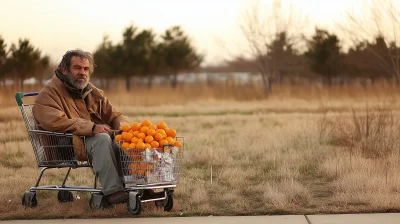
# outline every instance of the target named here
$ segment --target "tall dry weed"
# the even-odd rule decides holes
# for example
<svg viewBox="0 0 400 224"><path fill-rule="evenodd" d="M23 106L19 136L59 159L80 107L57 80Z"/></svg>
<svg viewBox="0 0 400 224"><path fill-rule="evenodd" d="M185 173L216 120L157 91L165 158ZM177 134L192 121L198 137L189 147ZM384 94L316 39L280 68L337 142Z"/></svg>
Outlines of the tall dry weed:
<svg viewBox="0 0 400 224"><path fill-rule="evenodd" d="M376 106L374 107L366 106L364 110L358 110L352 109L351 113L342 113L338 115L329 116L329 114L326 110L318 123L319 135L321 141L326 141L330 144L343 147L351 151L361 151L362 155L369 158L385 158L396 150L400 146L400 142L399 138L400 134L398 130L399 122L393 113L393 109L386 105L382 106Z"/></svg>

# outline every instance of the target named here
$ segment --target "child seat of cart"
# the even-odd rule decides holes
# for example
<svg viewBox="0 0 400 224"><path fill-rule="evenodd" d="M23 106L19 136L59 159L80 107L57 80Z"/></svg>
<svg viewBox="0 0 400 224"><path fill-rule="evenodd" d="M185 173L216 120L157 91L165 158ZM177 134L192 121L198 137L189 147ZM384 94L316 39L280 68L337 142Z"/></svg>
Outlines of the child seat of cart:
<svg viewBox="0 0 400 224"><path fill-rule="evenodd" d="M74 148L73 139L73 135L69 133L62 133L52 132L44 130L39 127L37 122L32 111L34 104L25 104L21 101L23 97L32 96L37 96L39 92L28 93L24 93L18 92L16 95L16 99L17 103L21 108L21 112L26 126L39 167L69 166L84 165L89 165L87 161L78 161L75 155Z"/></svg>

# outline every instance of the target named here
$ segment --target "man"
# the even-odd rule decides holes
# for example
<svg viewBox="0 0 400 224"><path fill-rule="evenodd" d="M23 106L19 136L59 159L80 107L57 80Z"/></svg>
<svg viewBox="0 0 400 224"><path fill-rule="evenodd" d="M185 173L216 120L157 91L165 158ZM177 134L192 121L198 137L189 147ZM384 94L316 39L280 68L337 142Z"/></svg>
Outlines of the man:
<svg viewBox="0 0 400 224"><path fill-rule="evenodd" d="M85 52L81 50L72 50L65 53L53 77L49 83L43 87L36 99L33 109L33 113L40 127L44 130L58 132L68 132L80 136L86 136L85 147L87 156L93 167L93 171L97 175L102 186L102 191L107 200L110 204L122 203L128 200L128 194L124 191L123 179L119 159L119 150L118 146L111 138L109 134L114 130L121 130L122 126L129 123L126 117L115 109L104 95L103 91L95 87L89 80L95 66L93 57L89 52Z"/></svg>

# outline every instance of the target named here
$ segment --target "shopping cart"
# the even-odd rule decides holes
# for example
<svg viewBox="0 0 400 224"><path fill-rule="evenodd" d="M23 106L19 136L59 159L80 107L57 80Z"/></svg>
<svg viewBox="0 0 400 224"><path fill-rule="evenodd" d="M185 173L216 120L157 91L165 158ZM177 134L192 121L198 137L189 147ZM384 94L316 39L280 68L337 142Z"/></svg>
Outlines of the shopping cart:
<svg viewBox="0 0 400 224"><path fill-rule="evenodd" d="M82 160L75 154L73 140L77 137L69 133L59 133L40 130L38 127L32 112L33 104L24 104L22 99L25 97L37 96L38 92L26 93L18 92L15 96L17 103L20 108L28 133L37 162L38 167L42 168L35 185L25 192L22 198L22 205L33 208L37 206L37 202L36 191L45 190L51 190L58 191L57 197L59 202L72 202L74 198L71 192L74 191L91 192L91 197L89 203L90 209L101 209L109 207L101 191L101 187L97 187L97 175L94 176L94 183L93 187L83 186L67 186L66 183L71 169L92 167L89 160ZM153 201L159 207L163 207L165 211L170 211L173 206L173 192L178 182L179 176L179 166L183 151L184 143L184 137L175 138L182 143L182 147L174 147L171 145L166 145L161 148L140 150L136 149L120 149L122 171L124 175L125 189L129 196L127 203L128 212L133 215L139 215L142 209L142 203ZM67 172L60 185L40 186L40 181L45 171L54 168L66 168ZM154 190L164 192L153 198L141 199L146 190ZM84 142L86 137L78 137Z"/></svg>

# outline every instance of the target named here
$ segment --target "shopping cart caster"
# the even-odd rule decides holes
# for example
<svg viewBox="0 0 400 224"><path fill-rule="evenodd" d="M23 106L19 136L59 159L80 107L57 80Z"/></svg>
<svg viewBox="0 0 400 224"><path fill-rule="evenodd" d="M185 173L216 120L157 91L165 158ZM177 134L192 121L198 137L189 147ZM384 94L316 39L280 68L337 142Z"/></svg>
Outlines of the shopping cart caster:
<svg viewBox="0 0 400 224"><path fill-rule="evenodd" d="M164 209L164 211L171 211L173 207L173 190L169 189L165 189L165 192L167 196L167 199L158 201L155 201L155 203L156 207L161 208L163 207Z"/></svg>
<svg viewBox="0 0 400 224"><path fill-rule="evenodd" d="M73 200L73 196L71 192L69 191L59 191L57 197L59 202L63 203L68 202L72 202Z"/></svg>
<svg viewBox="0 0 400 224"><path fill-rule="evenodd" d="M93 193L91 196L89 203L90 209L94 210L97 209L106 209L111 207L112 206L107 203L106 199L103 194L99 193Z"/></svg>
<svg viewBox="0 0 400 224"><path fill-rule="evenodd" d="M23 206L33 208L37 206L36 192L34 191L26 191L23 196L22 199L22 204Z"/></svg>
<svg viewBox="0 0 400 224"><path fill-rule="evenodd" d="M139 215L141 211L142 206L140 193L136 191L130 191L129 194L129 198L127 204L128 212L132 215Z"/></svg>

